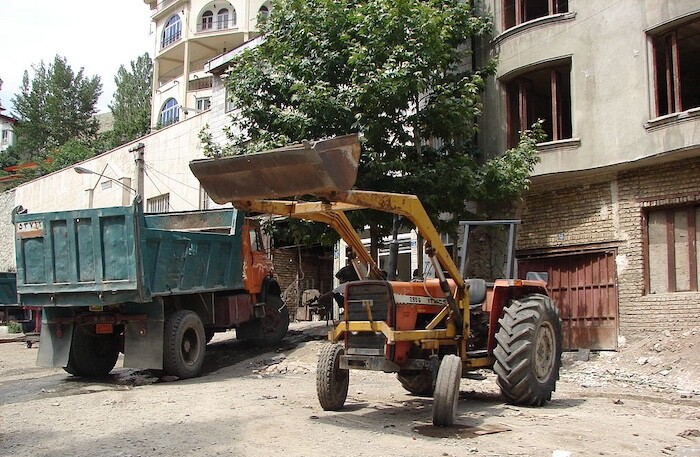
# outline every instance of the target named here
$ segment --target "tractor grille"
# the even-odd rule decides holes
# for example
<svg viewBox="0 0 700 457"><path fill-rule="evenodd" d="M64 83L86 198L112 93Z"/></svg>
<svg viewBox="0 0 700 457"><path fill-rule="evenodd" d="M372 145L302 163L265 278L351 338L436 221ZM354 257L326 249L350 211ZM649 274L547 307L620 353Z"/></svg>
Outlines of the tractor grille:
<svg viewBox="0 0 700 457"><path fill-rule="evenodd" d="M388 325L392 325L394 308L392 288L388 282L382 281L359 281L348 284L346 291L345 309L346 321L367 321L371 319L366 308L370 308L373 321L385 321ZM384 347L387 340L381 333L377 334L373 332L360 332L356 334L348 333L347 348L347 354L374 355L384 355Z"/></svg>

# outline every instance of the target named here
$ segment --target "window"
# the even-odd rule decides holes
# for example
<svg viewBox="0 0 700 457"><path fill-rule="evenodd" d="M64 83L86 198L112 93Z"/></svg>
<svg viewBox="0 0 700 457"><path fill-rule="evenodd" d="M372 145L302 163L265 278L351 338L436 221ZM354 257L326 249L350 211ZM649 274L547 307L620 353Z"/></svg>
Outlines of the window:
<svg viewBox="0 0 700 457"><path fill-rule="evenodd" d="M224 29L229 27L229 10L227 9L220 9L217 14L217 29Z"/></svg>
<svg viewBox="0 0 700 457"><path fill-rule="evenodd" d="M182 24L179 16L175 15L170 18L167 22L163 30L162 39L162 43L161 47L164 48L177 41L181 38Z"/></svg>
<svg viewBox="0 0 700 457"><path fill-rule="evenodd" d="M531 20L568 11L568 0L502 0L503 24L505 30L516 26Z"/></svg>
<svg viewBox="0 0 700 457"><path fill-rule="evenodd" d="M201 30L211 30L213 26L213 12L211 11L205 11L202 16L201 25Z"/></svg>
<svg viewBox="0 0 700 457"><path fill-rule="evenodd" d="M9 142L9 130L3 129L2 131L1 144L8 144Z"/></svg>
<svg viewBox="0 0 700 457"><path fill-rule="evenodd" d="M664 33L651 37L653 52L656 107L656 115L660 116L686 110L700 106L700 60L697 55L700 50L700 20L696 18L694 22L684 24Z"/></svg>
<svg viewBox="0 0 700 457"><path fill-rule="evenodd" d="M572 137L570 76L571 64L567 62L553 67L542 68L519 76L506 84L508 117L507 121L508 129L508 147L515 147L519 139L519 132L530 128L534 123L540 119L544 120L543 127L549 141L567 139Z"/></svg>
<svg viewBox="0 0 700 457"><path fill-rule="evenodd" d="M197 112L205 111L209 109L210 109L211 104L210 97L202 97L196 99L196 108Z"/></svg>
<svg viewBox="0 0 700 457"><path fill-rule="evenodd" d="M161 127L169 125L175 122L179 121L179 106L177 102L174 98L169 98L163 105L160 112L159 123Z"/></svg>
<svg viewBox="0 0 700 457"><path fill-rule="evenodd" d="M263 19L267 19L269 17L270 11L269 13L269 8L266 6L262 6L259 10L258 14L259 18Z"/></svg>
<svg viewBox="0 0 700 457"><path fill-rule="evenodd" d="M234 110L235 109L235 105L232 99L231 98L230 93L227 88L226 93L226 95L225 112L229 112Z"/></svg>
<svg viewBox="0 0 700 457"><path fill-rule="evenodd" d="M163 194L156 197L151 198L147 199L147 208L146 212L151 213L160 213L167 212L169 208L169 193L167 194Z"/></svg>
<svg viewBox="0 0 700 457"><path fill-rule="evenodd" d="M700 232L698 224L700 220L700 205L659 209L649 211L646 215L646 272L645 285L646 293L660 293L690 291L697 291L699 282L698 267L700 260L700 253L696 242L700 236Z"/></svg>

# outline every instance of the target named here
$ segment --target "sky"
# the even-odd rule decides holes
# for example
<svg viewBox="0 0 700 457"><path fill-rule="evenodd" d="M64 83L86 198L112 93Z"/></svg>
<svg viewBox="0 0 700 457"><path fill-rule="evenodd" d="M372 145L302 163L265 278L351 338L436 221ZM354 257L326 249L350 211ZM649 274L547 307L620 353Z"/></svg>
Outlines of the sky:
<svg viewBox="0 0 700 457"><path fill-rule="evenodd" d="M52 63L56 54L66 58L69 66L77 73L82 66L87 77L99 75L104 89L97 104L98 113L108 112L116 86L113 80L121 64L130 70L130 62L147 51L153 59L155 43L151 31L154 27L150 21L151 12L149 6L141 0L0 0L0 78L3 82L0 95L5 116L13 113L12 98L20 92L23 74L27 69L31 81L33 75L32 66L44 61L45 65Z"/></svg>

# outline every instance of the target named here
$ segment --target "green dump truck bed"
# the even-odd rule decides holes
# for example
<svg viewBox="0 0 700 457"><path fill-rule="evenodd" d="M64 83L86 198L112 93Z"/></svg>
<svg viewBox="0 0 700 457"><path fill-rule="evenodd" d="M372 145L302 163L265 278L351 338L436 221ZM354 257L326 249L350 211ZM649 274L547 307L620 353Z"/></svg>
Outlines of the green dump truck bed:
<svg viewBox="0 0 700 457"><path fill-rule="evenodd" d="M17 304L16 274L8 272L0 272L0 305L12 305Z"/></svg>
<svg viewBox="0 0 700 457"><path fill-rule="evenodd" d="M243 281L240 232L244 216L233 209L144 215L136 203L131 206L30 214L14 213L17 273L17 288L22 306L75 306L106 305L130 302L143 303L152 301L155 296L187 294L242 289Z"/></svg>

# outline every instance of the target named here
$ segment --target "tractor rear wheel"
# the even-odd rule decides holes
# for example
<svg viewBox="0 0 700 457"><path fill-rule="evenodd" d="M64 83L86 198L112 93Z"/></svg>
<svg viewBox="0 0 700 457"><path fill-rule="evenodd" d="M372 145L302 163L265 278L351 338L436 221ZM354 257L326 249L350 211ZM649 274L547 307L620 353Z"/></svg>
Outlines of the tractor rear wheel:
<svg viewBox="0 0 700 457"><path fill-rule="evenodd" d="M340 356L344 354L344 349L341 345L334 344L326 345L321 351L317 367L317 394L320 404L325 411L335 411L341 409L347 397L349 382L349 369L340 369Z"/></svg>
<svg viewBox="0 0 700 457"><path fill-rule="evenodd" d="M541 294L532 294L513 301L504 311L503 317L499 320L500 328L496 335L497 345L494 351L495 359L494 370L497 376L497 382L508 403L524 406L541 406L551 399L552 393L555 389L561 363L562 341L561 323L554 302L548 296Z"/></svg>
<svg viewBox="0 0 700 457"><path fill-rule="evenodd" d="M455 419L459 395L459 390L462 371L462 361L457 355L446 355L442 360L439 368L433 398L433 424L436 426L449 426L453 424Z"/></svg>
<svg viewBox="0 0 700 457"><path fill-rule="evenodd" d="M412 394L419 396L432 396L434 389L432 372L428 370L424 370L420 371L410 371L397 373L397 378L400 382L403 388Z"/></svg>

